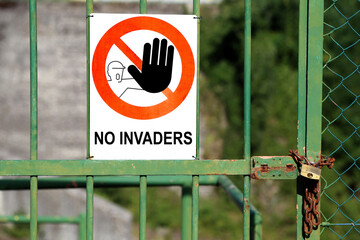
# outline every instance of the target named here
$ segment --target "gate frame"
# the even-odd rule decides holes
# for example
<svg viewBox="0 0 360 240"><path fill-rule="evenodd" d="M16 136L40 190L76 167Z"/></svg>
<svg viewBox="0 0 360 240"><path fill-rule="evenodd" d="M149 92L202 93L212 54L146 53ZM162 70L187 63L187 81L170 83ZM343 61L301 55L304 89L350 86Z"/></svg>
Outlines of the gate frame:
<svg viewBox="0 0 360 240"><path fill-rule="evenodd" d="M93 232L94 176L117 175L131 175L140 177L140 239L146 239L146 198L147 176L154 175L192 175L192 181L192 240L198 239L198 210L199 188L199 175L244 175L244 189L243 202L244 226L243 239L250 240L250 175L255 169L251 156L250 136L251 131L250 127L251 117L250 113L251 93L251 0L245 0L245 27L244 82L244 159L232 160L192 160L188 161L174 160L165 160L161 161L151 160L124 161L118 160L38 160L38 122L37 83L38 79L37 66L37 19L36 0L30 0L29 8L30 14L30 100L30 160L6 160L0 161L0 176L30 176L30 240L37 239L37 229L38 176L67 176L71 175L86 176L86 190L87 194L86 211L86 240L93 240ZM321 150L321 125L322 85L323 17L324 0L300 0L299 15L299 50L298 101L298 147L299 153L305 155L312 161L320 160ZM301 179L297 177L297 239L304 239L302 231L303 214L302 205L303 200ZM89 21L87 18L87 81L88 87L90 80ZM274 173L276 168L268 167L269 175L263 179L284 179ZM193 13L200 18L200 0L193 0ZM93 12L93 0L86 0L86 17ZM146 0L140 0L140 13L146 13ZM320 239L320 227L308 238L309 239ZM295 173L294 177L298 176L298 171L295 166L290 172ZM87 156L89 156L89 132L88 130ZM269 157L262 157L259 162L268 161ZM199 139L197 139L197 158L199 157L198 149ZM197 109L197 121L199 121L199 109ZM285 155L280 158L290 160ZM88 88L88 104L89 102L89 86ZM196 77L199 79L199 70ZM88 113L90 107L87 103ZM89 126L89 115L87 120Z"/></svg>

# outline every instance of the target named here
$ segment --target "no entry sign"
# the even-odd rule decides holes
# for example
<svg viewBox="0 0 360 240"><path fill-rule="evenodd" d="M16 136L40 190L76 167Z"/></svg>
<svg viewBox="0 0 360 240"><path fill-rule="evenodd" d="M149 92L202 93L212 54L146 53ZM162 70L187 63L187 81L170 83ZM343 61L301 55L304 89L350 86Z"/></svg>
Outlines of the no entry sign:
<svg viewBox="0 0 360 240"><path fill-rule="evenodd" d="M192 15L139 15L117 14L93 14L90 19L91 80L90 87L90 152L94 159L193 159L196 152L196 76L197 18Z"/></svg>

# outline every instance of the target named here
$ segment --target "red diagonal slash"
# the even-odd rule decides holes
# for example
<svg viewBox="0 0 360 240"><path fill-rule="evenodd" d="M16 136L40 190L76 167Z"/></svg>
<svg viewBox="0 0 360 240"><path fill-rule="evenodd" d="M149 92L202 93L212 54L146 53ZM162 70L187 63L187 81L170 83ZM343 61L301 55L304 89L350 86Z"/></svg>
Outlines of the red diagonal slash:
<svg viewBox="0 0 360 240"><path fill-rule="evenodd" d="M115 44L130 60L132 62L133 62L136 67L141 71L142 69L142 61L125 43L125 42L120 39L118 39L118 40ZM170 94L174 93L168 88L161 92L168 98L170 97Z"/></svg>

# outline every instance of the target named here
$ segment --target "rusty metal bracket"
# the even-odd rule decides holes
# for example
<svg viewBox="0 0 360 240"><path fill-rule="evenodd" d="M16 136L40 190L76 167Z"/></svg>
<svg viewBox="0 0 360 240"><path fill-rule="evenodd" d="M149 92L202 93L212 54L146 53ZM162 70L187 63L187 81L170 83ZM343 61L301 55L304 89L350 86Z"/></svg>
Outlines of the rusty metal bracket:
<svg viewBox="0 0 360 240"><path fill-rule="evenodd" d="M251 171L251 178L256 179L296 179L298 175L298 171L297 166L292 157L286 156L256 156L251 158L251 164L252 162Z"/></svg>

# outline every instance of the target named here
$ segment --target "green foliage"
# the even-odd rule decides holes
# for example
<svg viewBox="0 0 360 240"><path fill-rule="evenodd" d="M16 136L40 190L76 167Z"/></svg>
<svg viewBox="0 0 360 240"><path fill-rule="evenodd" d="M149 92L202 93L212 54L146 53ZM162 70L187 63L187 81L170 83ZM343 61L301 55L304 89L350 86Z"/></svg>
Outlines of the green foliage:
<svg viewBox="0 0 360 240"><path fill-rule="evenodd" d="M297 39L298 3L291 1L270 1L253 5L252 17L253 21L252 34L252 150L254 154L286 154L289 148L296 148L296 116L297 110L296 106L297 100L296 90L297 82ZM218 14L214 16L210 11L205 11L201 29L201 68L208 80L208 86L217 96L224 105L227 120L229 125L224 135L224 158L239 158L242 154L242 147L237 147L243 145L243 103L244 27L244 1L222 1Z"/></svg>
<svg viewBox="0 0 360 240"><path fill-rule="evenodd" d="M11 223L13 224L8 224L5 226L4 226L2 230L5 234L6 235L15 239L20 239L18 240L25 239L29 239L30 235L30 224L28 223ZM15 215L24 215L25 213L26 212L21 210L16 212L15 211Z"/></svg>
<svg viewBox="0 0 360 240"><path fill-rule="evenodd" d="M5 227L3 231L4 231L5 234L16 239L27 239L30 237L30 233L29 229L30 227L29 223L16 223L11 226L7 227Z"/></svg>

